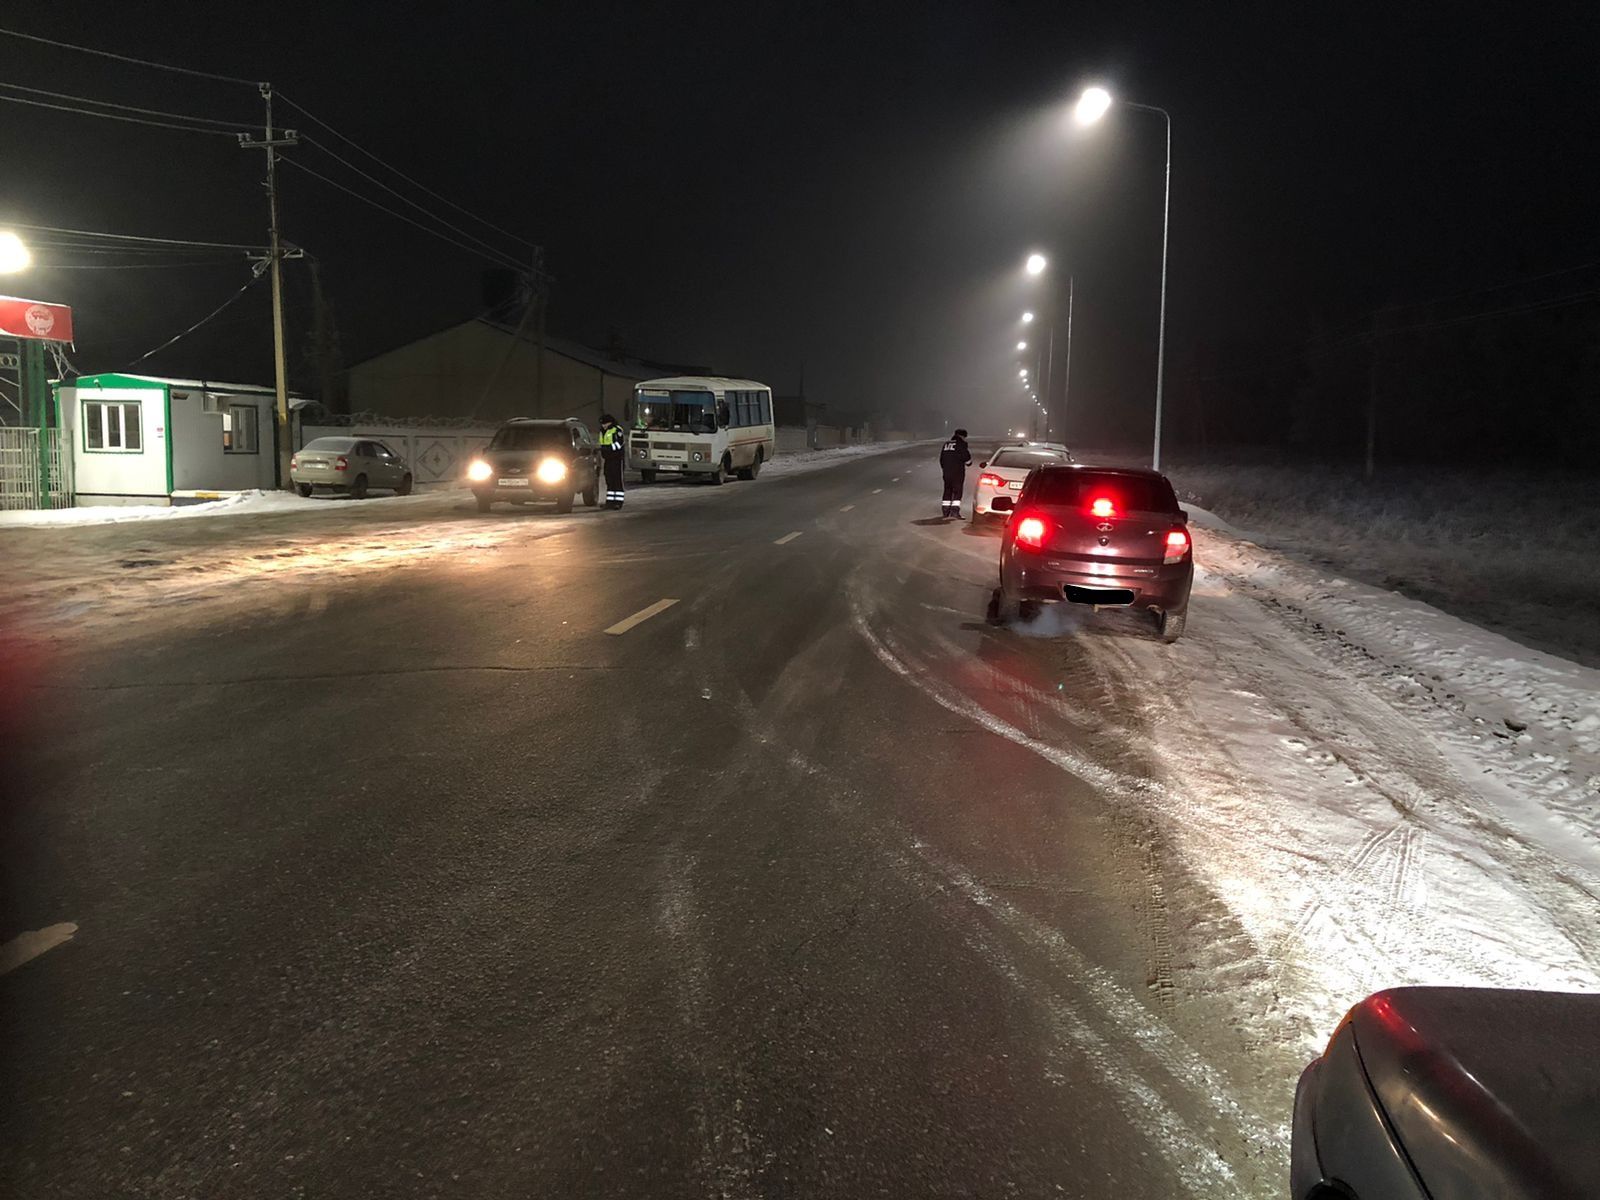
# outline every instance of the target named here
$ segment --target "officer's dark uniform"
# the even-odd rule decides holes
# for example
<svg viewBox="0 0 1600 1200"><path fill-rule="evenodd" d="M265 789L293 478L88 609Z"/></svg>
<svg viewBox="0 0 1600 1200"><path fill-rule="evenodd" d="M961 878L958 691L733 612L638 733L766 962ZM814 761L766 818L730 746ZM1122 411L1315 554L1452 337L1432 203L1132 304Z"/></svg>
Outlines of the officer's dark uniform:
<svg viewBox="0 0 1600 1200"><path fill-rule="evenodd" d="M965 471L972 458L966 442L966 431L958 428L950 440L942 447L939 458L944 484L942 516L959 518L961 514L961 502L965 479Z"/></svg>
<svg viewBox="0 0 1600 1200"><path fill-rule="evenodd" d="M623 473L626 451L626 442L624 432L611 417L602 417L599 441L606 484L606 508L616 510L622 508L625 498Z"/></svg>

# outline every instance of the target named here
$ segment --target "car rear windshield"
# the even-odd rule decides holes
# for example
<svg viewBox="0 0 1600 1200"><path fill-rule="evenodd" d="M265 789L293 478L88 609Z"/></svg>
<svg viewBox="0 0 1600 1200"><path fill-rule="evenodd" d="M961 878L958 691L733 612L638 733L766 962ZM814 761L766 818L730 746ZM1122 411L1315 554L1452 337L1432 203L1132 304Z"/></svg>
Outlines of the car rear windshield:
<svg viewBox="0 0 1600 1200"><path fill-rule="evenodd" d="M496 432L490 444L490 450L533 450L549 448L570 448L572 444L571 436L564 425L543 426L539 425L504 426Z"/></svg>
<svg viewBox="0 0 1600 1200"><path fill-rule="evenodd" d="M348 452L354 444L355 439L339 437L323 437L312 440L301 449L305 451L332 452Z"/></svg>
<svg viewBox="0 0 1600 1200"><path fill-rule="evenodd" d="M1038 466L1057 465L1069 461L1067 455L1063 452L1047 450L999 450L990 461L990 466L1023 469L1031 469Z"/></svg>
<svg viewBox="0 0 1600 1200"><path fill-rule="evenodd" d="M1178 513L1179 506L1169 483L1163 478L1110 472L1074 470L1051 470L1032 476L1029 499L1034 503L1072 507L1086 507L1102 497L1110 499L1117 511L1168 513Z"/></svg>

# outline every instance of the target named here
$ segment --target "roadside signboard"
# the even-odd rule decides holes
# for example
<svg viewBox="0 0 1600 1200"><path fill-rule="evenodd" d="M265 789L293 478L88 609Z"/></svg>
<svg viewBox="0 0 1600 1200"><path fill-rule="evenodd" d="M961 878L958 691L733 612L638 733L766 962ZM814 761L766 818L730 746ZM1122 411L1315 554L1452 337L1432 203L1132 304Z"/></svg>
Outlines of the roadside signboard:
<svg viewBox="0 0 1600 1200"><path fill-rule="evenodd" d="M70 342L74 341L72 311L69 306L0 295L0 336L51 342Z"/></svg>

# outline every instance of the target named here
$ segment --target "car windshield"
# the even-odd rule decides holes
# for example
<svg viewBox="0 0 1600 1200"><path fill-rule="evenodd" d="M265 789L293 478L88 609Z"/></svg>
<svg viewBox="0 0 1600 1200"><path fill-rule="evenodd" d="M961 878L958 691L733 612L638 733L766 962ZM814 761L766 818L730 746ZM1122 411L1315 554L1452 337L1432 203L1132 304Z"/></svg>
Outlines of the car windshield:
<svg viewBox="0 0 1600 1200"><path fill-rule="evenodd" d="M1101 498L1110 499L1115 511L1130 512L1175 513L1180 510L1171 486L1163 478L1112 472L1064 469L1047 471L1033 477L1028 501L1038 504L1071 507L1086 507Z"/></svg>
<svg viewBox="0 0 1600 1200"><path fill-rule="evenodd" d="M317 452L349 452L355 443L355 439L336 437L325 437L315 439L308 443L302 448L302 452L308 451Z"/></svg>
<svg viewBox="0 0 1600 1200"><path fill-rule="evenodd" d="M507 425L496 431L488 449L517 451L566 448L571 446L571 437L565 425Z"/></svg>
<svg viewBox="0 0 1600 1200"><path fill-rule="evenodd" d="M713 392L702 390L670 390L638 393L635 404L635 426L649 429L697 432L711 432L716 430L716 402Z"/></svg>
<svg viewBox="0 0 1600 1200"><path fill-rule="evenodd" d="M1027 450L1002 450L996 453L988 465L993 467L1031 470L1037 466L1057 465L1070 461L1065 453L1058 451L1037 449Z"/></svg>

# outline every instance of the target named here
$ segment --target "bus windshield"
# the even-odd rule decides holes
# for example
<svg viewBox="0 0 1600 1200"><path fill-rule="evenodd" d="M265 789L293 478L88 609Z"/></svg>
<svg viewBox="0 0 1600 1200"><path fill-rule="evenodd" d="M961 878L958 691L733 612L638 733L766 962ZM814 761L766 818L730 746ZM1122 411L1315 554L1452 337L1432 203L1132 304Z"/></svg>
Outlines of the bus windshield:
<svg viewBox="0 0 1600 1200"><path fill-rule="evenodd" d="M709 391L675 390L637 393L635 405L635 427L649 429L706 432L713 432L717 429L715 395Z"/></svg>

